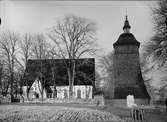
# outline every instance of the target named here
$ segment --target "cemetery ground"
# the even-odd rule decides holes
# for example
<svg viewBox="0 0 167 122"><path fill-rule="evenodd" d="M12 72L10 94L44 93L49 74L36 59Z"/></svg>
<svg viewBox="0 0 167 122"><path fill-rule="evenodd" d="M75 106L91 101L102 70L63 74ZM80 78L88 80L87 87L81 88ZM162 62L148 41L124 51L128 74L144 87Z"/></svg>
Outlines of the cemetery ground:
<svg viewBox="0 0 167 122"><path fill-rule="evenodd" d="M97 107L92 105L83 104L63 103L41 103L35 104L29 103L16 103L12 104L1 104L0 107L0 122L23 122L21 121L28 122L26 121L32 122L43 121L43 122L47 121L51 122L56 121L79 122L84 122L91 121L97 122L95 121L103 122L101 121L106 122L106 121L111 122L133 122L130 117L130 109L121 107L105 106L101 106ZM151 111L148 111L144 113L144 120L147 122L166 122L167 120L167 112L165 111L160 111L155 110Z"/></svg>

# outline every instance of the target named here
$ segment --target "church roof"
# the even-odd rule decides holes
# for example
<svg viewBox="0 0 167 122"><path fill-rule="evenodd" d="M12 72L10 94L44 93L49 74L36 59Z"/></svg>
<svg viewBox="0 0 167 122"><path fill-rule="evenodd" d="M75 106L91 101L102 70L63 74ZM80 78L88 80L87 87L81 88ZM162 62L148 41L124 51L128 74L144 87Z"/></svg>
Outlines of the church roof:
<svg viewBox="0 0 167 122"><path fill-rule="evenodd" d="M132 33L122 33L119 37L117 41L113 44L114 47L120 45L135 45L139 46L140 44L140 42L138 42Z"/></svg>
<svg viewBox="0 0 167 122"><path fill-rule="evenodd" d="M69 85L68 80L67 71L64 62L68 63L69 59L46 59L40 60L36 59L32 60L28 60L28 62L26 66L26 68L23 79L23 86L27 86L25 85L31 86L36 79L36 78L41 79L41 73L43 81L45 81L45 86L54 86L53 78L55 80L56 86L58 86ZM94 87L95 77L95 62L94 58L84 58L82 59L76 59L76 65L75 69L76 69L74 85L93 85Z"/></svg>

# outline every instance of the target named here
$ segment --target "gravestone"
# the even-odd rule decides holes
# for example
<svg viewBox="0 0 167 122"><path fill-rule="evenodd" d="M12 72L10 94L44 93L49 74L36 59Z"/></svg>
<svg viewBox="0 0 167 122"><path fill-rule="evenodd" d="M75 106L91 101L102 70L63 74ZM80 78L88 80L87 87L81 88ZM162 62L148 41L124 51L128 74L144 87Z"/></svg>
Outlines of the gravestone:
<svg viewBox="0 0 167 122"><path fill-rule="evenodd" d="M127 98L127 107L132 108L136 106L137 106L134 101L134 96L132 95L128 95Z"/></svg>
<svg viewBox="0 0 167 122"><path fill-rule="evenodd" d="M97 106L104 106L104 96L102 95L95 95L94 97L96 105Z"/></svg>

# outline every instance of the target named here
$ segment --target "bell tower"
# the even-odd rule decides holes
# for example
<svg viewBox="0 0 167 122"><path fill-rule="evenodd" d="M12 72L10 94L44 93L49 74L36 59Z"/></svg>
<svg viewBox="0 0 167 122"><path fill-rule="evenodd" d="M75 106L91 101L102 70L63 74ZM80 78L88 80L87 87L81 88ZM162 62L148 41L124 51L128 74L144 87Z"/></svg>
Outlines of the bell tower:
<svg viewBox="0 0 167 122"><path fill-rule="evenodd" d="M130 33L131 26L130 26L127 15L126 16L123 28L123 32L119 37L117 41L113 44L114 50L113 67L114 79L114 99L127 99L125 98L129 95L134 95L134 98L140 98L145 99L150 98L148 94L142 77L139 60L139 52L140 42L138 42L132 33Z"/></svg>

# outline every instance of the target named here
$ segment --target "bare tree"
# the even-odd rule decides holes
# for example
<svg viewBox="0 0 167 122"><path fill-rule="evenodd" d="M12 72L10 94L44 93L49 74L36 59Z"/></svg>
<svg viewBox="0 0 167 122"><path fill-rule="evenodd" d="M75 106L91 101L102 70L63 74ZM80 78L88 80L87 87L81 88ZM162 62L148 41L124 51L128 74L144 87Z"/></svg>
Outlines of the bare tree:
<svg viewBox="0 0 167 122"><path fill-rule="evenodd" d="M20 75L20 79L19 77L20 81L20 86L21 84L20 90L22 89L22 85L23 85L22 81L23 77L26 67L26 66L28 59L30 59L32 56L32 50L31 52L32 44L32 35L25 33L27 34L24 34L20 40L19 47L20 47L20 51L21 57L20 55L21 59L19 60L20 59L16 59L16 60L20 67L19 69L20 73L19 73ZM27 92L27 99L28 97L28 86L29 88L28 83L26 80Z"/></svg>
<svg viewBox="0 0 167 122"><path fill-rule="evenodd" d="M8 93L10 82L10 77L8 68L3 64L2 65L0 71L1 69L1 77L0 81L1 79L0 83L1 87L0 90L1 88L1 92L4 96L5 95Z"/></svg>
<svg viewBox="0 0 167 122"><path fill-rule="evenodd" d="M17 43L19 40L19 35L13 32L6 32L8 33L3 33L1 37L0 45L1 47L1 52L3 56L4 61L8 68L10 75L10 92L12 99L13 97L13 90L14 74L15 63L15 59L17 52Z"/></svg>
<svg viewBox="0 0 167 122"><path fill-rule="evenodd" d="M42 102L43 100L43 94L45 82L45 78L43 77L46 75L42 75L46 73L46 71L44 71L45 69L43 66L42 61L43 59L47 59L50 58L51 54L50 54L52 47L49 43L47 43L46 39L43 34L38 34L33 37L34 40L32 44L32 56L33 58L41 60L41 66L40 77L40 81L42 86L40 90L42 98Z"/></svg>
<svg viewBox="0 0 167 122"><path fill-rule="evenodd" d="M32 43L32 36L29 34L25 34L20 42L21 53L22 55L22 59L24 63L24 69L25 69L28 59L31 58L32 52L31 53Z"/></svg>
<svg viewBox="0 0 167 122"><path fill-rule="evenodd" d="M154 33L152 37L144 46L145 46L144 50L145 50L147 55L153 55L154 59L157 60L161 61L162 65L164 65L164 64L167 60L167 40L166 42L167 38L167 26L165 25L165 21L167 17L167 1L165 0L161 0L157 2L157 6L153 8L152 9L152 13L154 28Z"/></svg>
<svg viewBox="0 0 167 122"><path fill-rule="evenodd" d="M98 71L96 69L95 74L95 92L97 92L101 91L101 77Z"/></svg>
<svg viewBox="0 0 167 122"><path fill-rule="evenodd" d="M2 74L3 66L0 60L0 93L1 93L3 88L2 85Z"/></svg>
<svg viewBox="0 0 167 122"><path fill-rule="evenodd" d="M51 48L49 43L46 42L46 39L43 34L36 34L33 38L34 42L33 40L32 47L32 57L36 59L46 59L50 58L50 53L49 49Z"/></svg>
<svg viewBox="0 0 167 122"><path fill-rule="evenodd" d="M4 63L2 59L2 58L1 56L0 67L0 90L1 94L6 95L8 91L9 85L9 74L8 76L9 72L8 69L7 69L5 64Z"/></svg>
<svg viewBox="0 0 167 122"><path fill-rule="evenodd" d="M50 39L54 41L58 50L56 53L56 55L60 58L65 59L69 59L68 63L64 61L65 65L67 69L69 84L69 96L70 98L73 97L73 88L75 72L75 59L78 59L85 54L95 54L95 37L96 25L95 23L90 21L87 19L79 17L72 15L68 15L70 16L66 16L61 20L57 21L57 25L51 29L51 31L48 35Z"/></svg>
<svg viewBox="0 0 167 122"><path fill-rule="evenodd" d="M149 84L145 86L147 86L147 89L150 89L150 94L151 98L155 98L155 94L152 93L152 91L154 91L153 87L155 88L161 86L165 86L167 83L163 81L167 81L167 76L166 78L165 75L166 71L161 72L162 69L167 69L167 27L165 23L165 21L167 17L167 1L165 0L159 0L161 1L157 1L157 5L156 6L152 8L152 17L154 28L154 33L149 41L144 45L143 46L141 62L142 62L141 69L142 67L142 74L146 84ZM159 73L158 79L156 79L156 76L152 74L156 71L158 73ZM155 86L153 85L155 82L160 84ZM162 79L163 74L164 76Z"/></svg>
<svg viewBox="0 0 167 122"><path fill-rule="evenodd" d="M114 89L113 85L114 87L113 76L113 52L112 52L107 55L102 56L99 60L99 62L98 66L101 70L102 77L101 78L102 82L103 92L105 93L105 97L109 98L107 97L111 98L114 92L113 89Z"/></svg>

